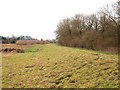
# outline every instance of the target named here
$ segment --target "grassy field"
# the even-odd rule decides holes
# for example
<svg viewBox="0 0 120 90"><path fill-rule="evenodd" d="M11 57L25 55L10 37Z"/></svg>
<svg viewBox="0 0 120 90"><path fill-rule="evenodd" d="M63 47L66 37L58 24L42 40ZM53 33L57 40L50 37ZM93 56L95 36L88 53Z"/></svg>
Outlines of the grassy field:
<svg viewBox="0 0 120 90"><path fill-rule="evenodd" d="M55 44L48 44L44 45L35 45L27 49L25 53L13 53L3 54L2 61L2 72L3 76L2 80L3 88L53 88L117 88L118 86L118 55L115 55L97 52L88 50L59 46Z"/></svg>

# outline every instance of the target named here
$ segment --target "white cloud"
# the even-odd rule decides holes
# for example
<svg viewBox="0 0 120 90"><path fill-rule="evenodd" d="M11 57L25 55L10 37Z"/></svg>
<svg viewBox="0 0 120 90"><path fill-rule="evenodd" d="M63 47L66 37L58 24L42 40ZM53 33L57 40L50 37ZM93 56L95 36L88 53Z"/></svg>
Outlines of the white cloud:
<svg viewBox="0 0 120 90"><path fill-rule="evenodd" d="M17 36L22 35L29 35L36 38L41 39L41 38L46 39L50 39L55 38L54 31L56 30L57 26L56 26L60 20L67 17L71 17L75 15L75 14L82 13L89 14L94 12L100 7L106 4L107 3L115 2L115 0L0 0L0 35L7 36L13 34Z"/></svg>

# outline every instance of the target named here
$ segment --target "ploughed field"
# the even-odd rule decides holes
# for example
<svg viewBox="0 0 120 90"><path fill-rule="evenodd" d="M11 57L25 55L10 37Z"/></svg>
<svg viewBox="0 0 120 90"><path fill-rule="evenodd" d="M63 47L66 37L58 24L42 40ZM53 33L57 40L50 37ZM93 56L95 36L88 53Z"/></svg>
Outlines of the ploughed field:
<svg viewBox="0 0 120 90"><path fill-rule="evenodd" d="M54 44L47 44L43 45L37 44L39 45L28 45L30 46L25 45L20 48L25 50L23 51L25 52L9 52L11 51L4 53L3 51L2 60L2 87L5 88L56 88L117 88L118 86L118 55L116 54L110 54L97 52L90 50L80 49L61 46ZM16 44L14 47L18 47Z"/></svg>

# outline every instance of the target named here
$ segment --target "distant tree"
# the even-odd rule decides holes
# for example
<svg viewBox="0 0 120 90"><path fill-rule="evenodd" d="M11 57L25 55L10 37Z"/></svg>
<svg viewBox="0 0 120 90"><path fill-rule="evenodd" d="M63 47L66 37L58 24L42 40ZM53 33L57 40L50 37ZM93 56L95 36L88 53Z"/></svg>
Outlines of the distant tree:
<svg viewBox="0 0 120 90"><path fill-rule="evenodd" d="M17 37L13 35L10 36L12 37L6 36L8 37L0 36L0 40L1 39L3 44L15 44L17 40L36 40L30 36L22 36L22 35L18 37Z"/></svg>

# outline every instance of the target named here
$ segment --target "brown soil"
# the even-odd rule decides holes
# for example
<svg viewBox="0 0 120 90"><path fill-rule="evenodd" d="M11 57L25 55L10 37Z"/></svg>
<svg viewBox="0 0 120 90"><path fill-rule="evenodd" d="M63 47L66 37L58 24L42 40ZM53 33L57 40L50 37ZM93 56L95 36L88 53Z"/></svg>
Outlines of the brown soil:
<svg viewBox="0 0 120 90"><path fill-rule="evenodd" d="M1 47L0 52L6 53L15 52L20 53L24 53L26 48L30 47L30 45L23 45L9 44L2 44L2 49Z"/></svg>

